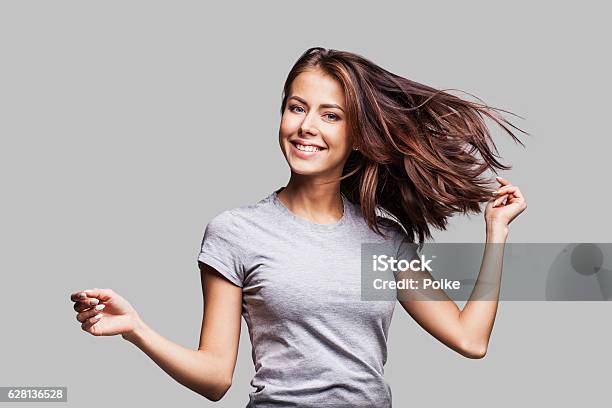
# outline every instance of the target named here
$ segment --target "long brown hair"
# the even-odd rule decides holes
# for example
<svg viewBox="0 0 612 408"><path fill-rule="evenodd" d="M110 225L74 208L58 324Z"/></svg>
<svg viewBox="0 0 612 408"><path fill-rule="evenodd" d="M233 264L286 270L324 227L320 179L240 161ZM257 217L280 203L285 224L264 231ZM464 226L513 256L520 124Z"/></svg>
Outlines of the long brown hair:
<svg viewBox="0 0 612 408"><path fill-rule="evenodd" d="M352 151L344 167L340 190L352 202L360 205L364 217L369 227L382 236L375 208L380 207L398 220L405 230L408 240L413 243L418 236L419 247L431 234L429 225L445 230L448 218L455 213L481 213L480 203L491 200L493 190L492 179L480 176L489 169L497 174L496 169L508 170L512 167L499 162L500 157L484 120L487 116L504 129L519 144L524 145L508 127L527 133L510 123L498 113L507 111L463 99L448 93L394 74L359 55L344 51L314 47L304 52L291 69L284 85L281 109L283 114L292 81L303 71L317 68L339 81L345 91L348 129L358 150Z"/></svg>

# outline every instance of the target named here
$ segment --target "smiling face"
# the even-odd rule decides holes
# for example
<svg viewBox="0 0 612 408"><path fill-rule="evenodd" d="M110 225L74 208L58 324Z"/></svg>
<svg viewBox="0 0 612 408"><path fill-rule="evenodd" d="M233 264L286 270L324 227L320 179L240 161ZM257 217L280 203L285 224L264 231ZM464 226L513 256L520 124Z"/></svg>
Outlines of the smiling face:
<svg viewBox="0 0 612 408"><path fill-rule="evenodd" d="M279 132L279 143L292 172L303 175L323 175L335 177L341 176L344 165L352 149L352 142L347 132L345 97L343 89L338 81L318 69L301 72L294 80L291 85L283 112Z"/></svg>

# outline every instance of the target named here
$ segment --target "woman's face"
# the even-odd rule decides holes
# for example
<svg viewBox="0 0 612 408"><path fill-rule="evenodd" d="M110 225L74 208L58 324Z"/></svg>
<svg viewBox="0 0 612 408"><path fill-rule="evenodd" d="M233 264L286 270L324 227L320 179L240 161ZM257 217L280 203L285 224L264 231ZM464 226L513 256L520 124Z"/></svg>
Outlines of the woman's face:
<svg viewBox="0 0 612 408"><path fill-rule="evenodd" d="M322 175L334 177L339 177L352 148L352 142L347 133L345 98L344 92L339 82L319 70L309 70L298 75L291 85L286 104L282 115L279 133L279 143L292 172L303 175Z"/></svg>

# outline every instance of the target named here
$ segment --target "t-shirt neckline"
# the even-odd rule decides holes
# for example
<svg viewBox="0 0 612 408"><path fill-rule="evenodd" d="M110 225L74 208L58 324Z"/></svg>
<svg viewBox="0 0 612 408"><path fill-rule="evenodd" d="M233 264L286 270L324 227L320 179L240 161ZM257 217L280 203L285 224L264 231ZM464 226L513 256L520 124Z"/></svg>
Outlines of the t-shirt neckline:
<svg viewBox="0 0 612 408"><path fill-rule="evenodd" d="M288 217L292 219L296 222L307 227L324 230L333 230L346 224L349 216L349 203L347 198L341 192L341 196L343 204L343 214L341 218L334 223L324 224L315 223L307 220L296 215L287 208L278 197L278 193L285 188L281 187L272 193L272 202L278 209Z"/></svg>

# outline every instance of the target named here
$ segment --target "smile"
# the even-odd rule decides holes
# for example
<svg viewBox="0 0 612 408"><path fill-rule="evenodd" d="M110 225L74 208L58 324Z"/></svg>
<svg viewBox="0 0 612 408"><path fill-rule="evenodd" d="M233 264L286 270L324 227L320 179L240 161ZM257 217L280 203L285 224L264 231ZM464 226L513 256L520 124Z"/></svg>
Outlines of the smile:
<svg viewBox="0 0 612 408"><path fill-rule="evenodd" d="M310 152L316 152L321 150L319 147L310 145L305 145L297 144L296 142L295 146L300 150Z"/></svg>
<svg viewBox="0 0 612 408"><path fill-rule="evenodd" d="M291 143L295 150L297 155L301 157L310 157L323 150L327 150L325 148L321 148L317 146L307 145L302 145L298 143L291 142Z"/></svg>

